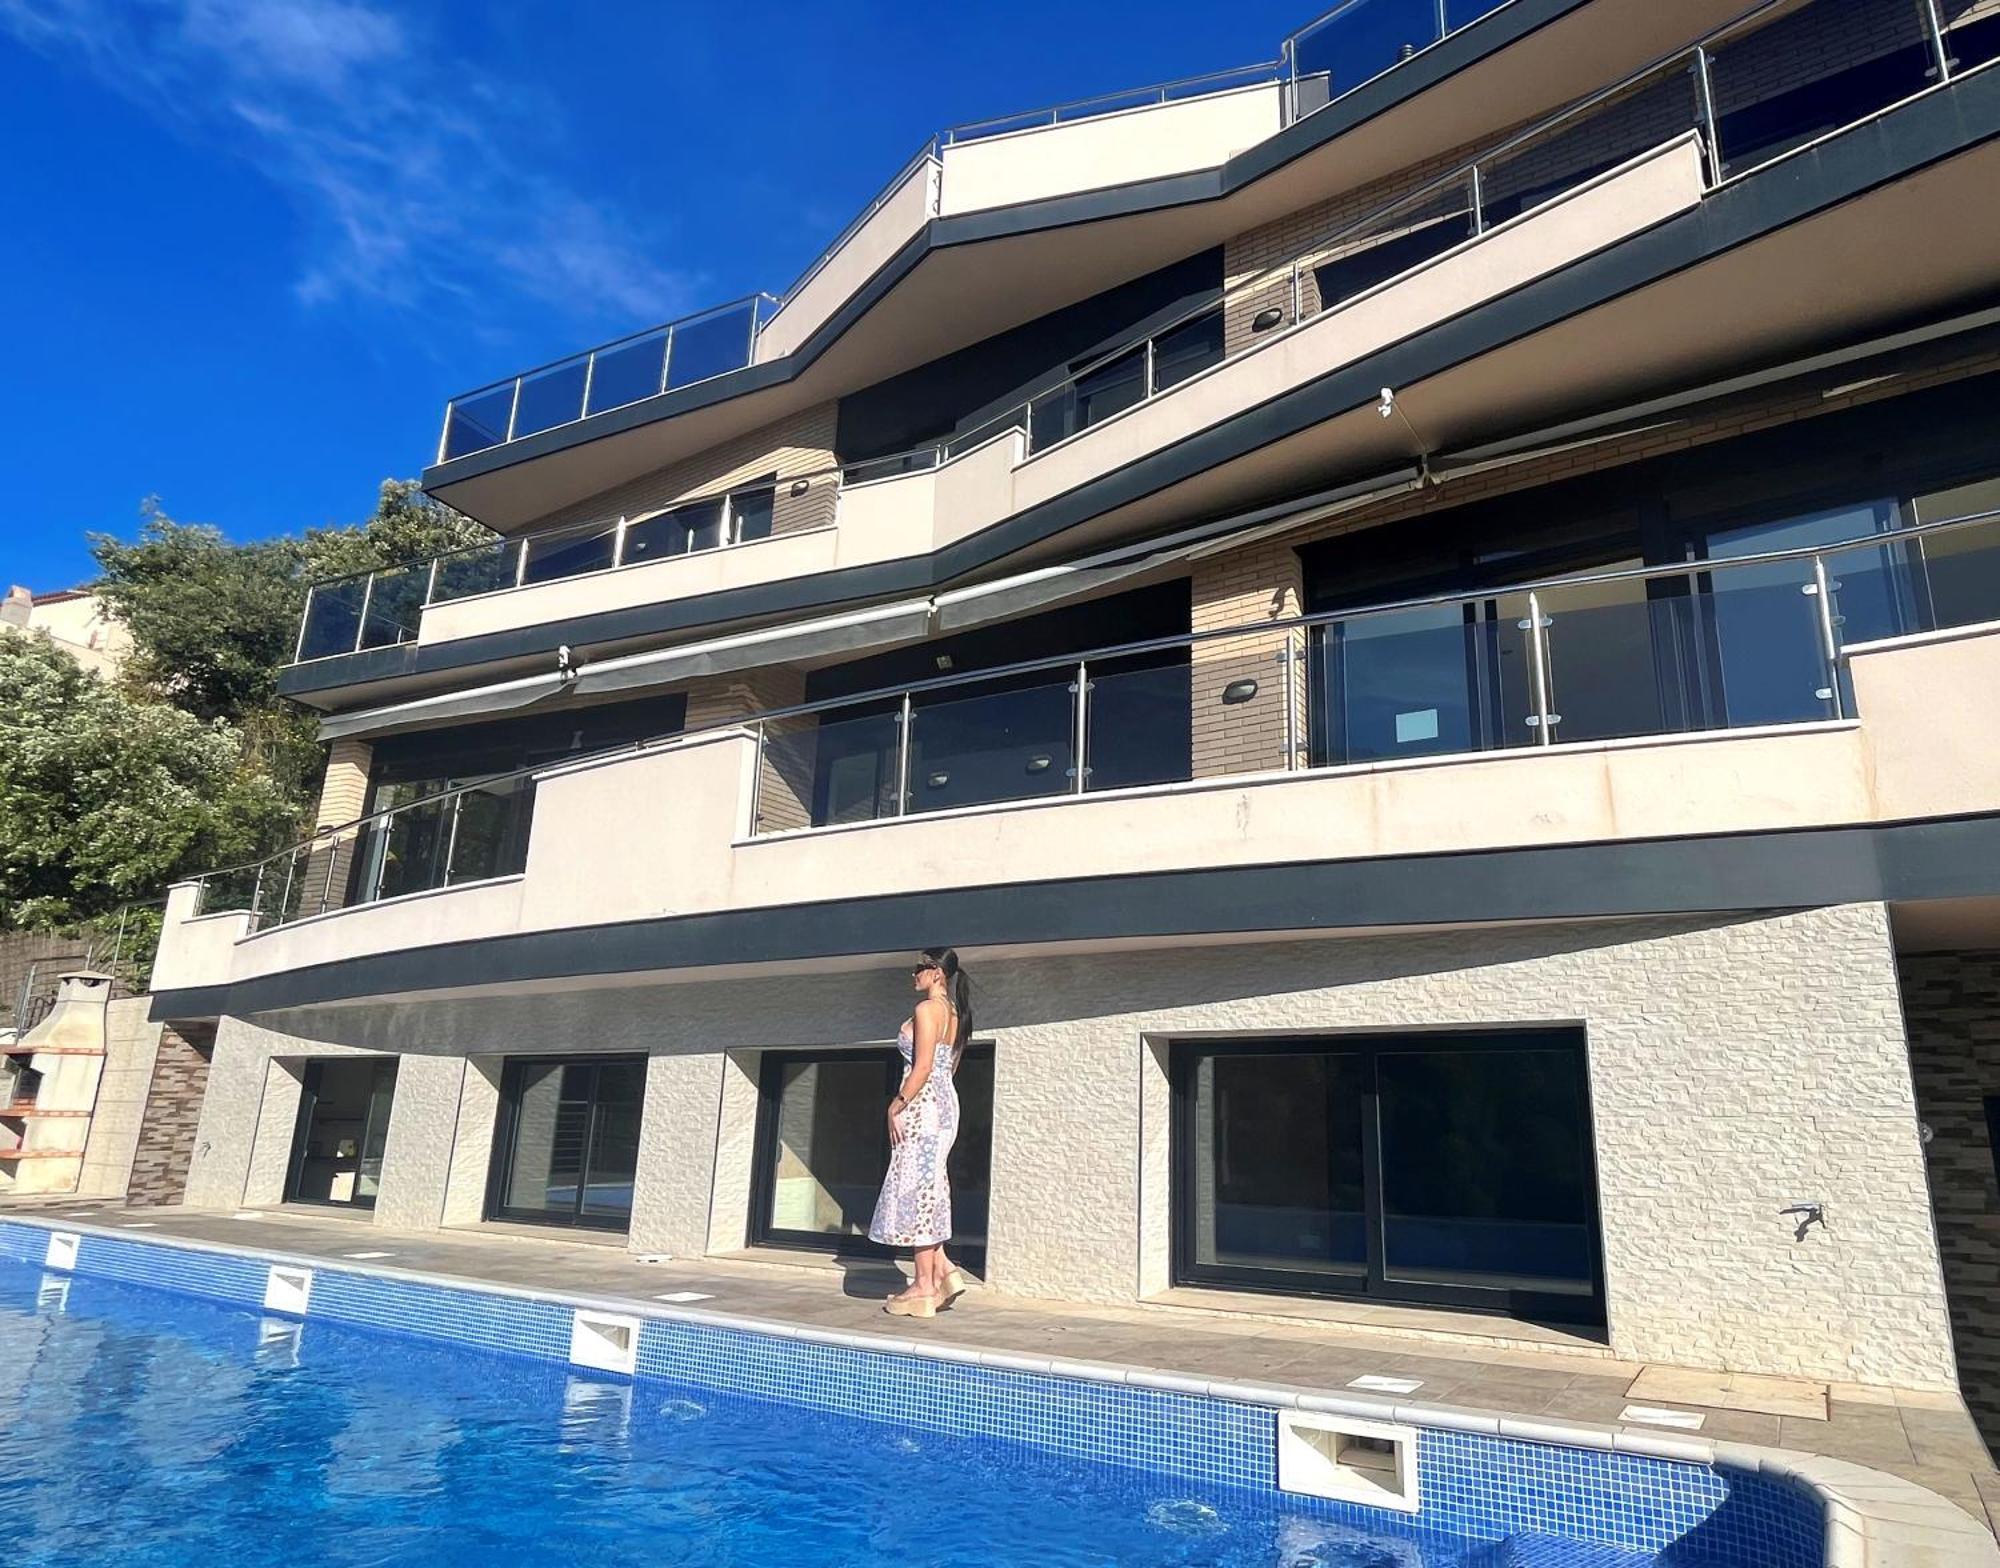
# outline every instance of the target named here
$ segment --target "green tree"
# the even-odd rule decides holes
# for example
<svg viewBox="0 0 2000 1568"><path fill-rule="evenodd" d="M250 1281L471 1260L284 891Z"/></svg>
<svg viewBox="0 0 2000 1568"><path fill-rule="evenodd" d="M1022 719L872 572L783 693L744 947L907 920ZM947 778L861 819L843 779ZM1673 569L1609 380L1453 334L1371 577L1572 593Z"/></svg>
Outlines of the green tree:
<svg viewBox="0 0 2000 1568"><path fill-rule="evenodd" d="M0 632L0 925L54 929L109 912L128 899L150 899L176 877L252 857L289 828L296 815L294 802L246 750L240 734L226 722L141 699L86 672L42 635Z"/></svg>
<svg viewBox="0 0 2000 1568"><path fill-rule="evenodd" d="M135 648L122 677L128 692L173 705L202 720L224 720L239 732L247 754L276 780L302 822L323 761L312 716L277 696L278 670L291 659L308 586L314 581L418 560L493 538L490 531L424 495L413 480L385 480L374 513L363 523L246 543L232 542L211 526L179 523L149 498L136 541L93 533L89 542L102 574L95 587L113 616L131 629Z"/></svg>

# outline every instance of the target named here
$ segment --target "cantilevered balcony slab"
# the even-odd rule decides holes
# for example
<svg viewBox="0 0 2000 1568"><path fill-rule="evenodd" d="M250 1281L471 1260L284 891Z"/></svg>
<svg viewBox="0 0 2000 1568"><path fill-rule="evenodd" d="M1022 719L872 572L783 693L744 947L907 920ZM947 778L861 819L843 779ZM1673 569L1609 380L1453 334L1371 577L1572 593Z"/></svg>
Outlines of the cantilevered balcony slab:
<svg viewBox="0 0 2000 1568"><path fill-rule="evenodd" d="M1269 500L1404 469L1420 452L1432 458L1606 407L1677 391L1989 302L2000 270L2000 231L1990 221L1990 192L2000 181L2000 69L1959 78L1761 169L1702 192L1691 145L1676 141L1060 444L1029 455L1018 436L1001 437L939 468L847 488L830 537L799 536L628 569L433 608L413 643L288 669L280 689L326 708L400 695L547 665L556 648L630 647L747 618L771 618L934 589L998 567L1078 554ZM1375 404L1389 385L1409 423L1381 418Z"/></svg>
<svg viewBox="0 0 2000 1568"><path fill-rule="evenodd" d="M423 477L432 493L503 531L514 531L565 506L818 403L854 391L1117 285L1171 257L1192 254L1283 215L1536 118L1687 43L1744 9L1740 0L1513 0L1323 108L1282 125L1274 87L1248 88L941 149L941 158L905 170L768 323L750 365L435 465Z"/></svg>

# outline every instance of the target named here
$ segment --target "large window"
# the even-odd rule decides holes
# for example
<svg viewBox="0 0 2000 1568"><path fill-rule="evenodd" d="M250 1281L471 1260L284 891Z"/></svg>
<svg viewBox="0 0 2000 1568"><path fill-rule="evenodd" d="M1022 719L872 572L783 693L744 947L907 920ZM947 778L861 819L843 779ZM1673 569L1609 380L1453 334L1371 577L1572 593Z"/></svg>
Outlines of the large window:
<svg viewBox="0 0 2000 1568"><path fill-rule="evenodd" d="M632 1208L646 1073L645 1057L510 1058L504 1069L487 1210L488 1218L612 1229L627 1228Z"/></svg>
<svg viewBox="0 0 2000 1568"><path fill-rule="evenodd" d="M1602 1320L1595 1184L1583 1043L1574 1031L1527 1031L1183 1045L1174 1057L1175 1273L1183 1283L1430 1302L1570 1321Z"/></svg>
<svg viewBox="0 0 2000 1568"><path fill-rule="evenodd" d="M751 1235L758 1244L840 1251L876 1251L866 1237L889 1158L885 1112L902 1076L902 1061L894 1050L769 1052L763 1056ZM990 1043L970 1042L955 1076L962 1119L949 1161L954 1233L950 1248L976 1264L983 1255L986 1239L992 1118L993 1052Z"/></svg>
<svg viewBox="0 0 2000 1568"><path fill-rule="evenodd" d="M1733 565L1747 557L1866 539L1852 549L1824 553L1830 613L1844 645L1990 618L2000 586L2000 521L1918 538L1902 532L1917 524L1978 513L1997 505L2000 446L1984 417L1989 378L1442 512L1387 529L1350 533L1303 550L1309 608L1333 614L1378 603L1452 598L1382 614L1353 614L1312 629L1311 745L1314 762L1333 765L1528 746L1542 739L1541 679L1551 740L1572 742L1827 719L1854 712L1843 669L1829 661L1812 558ZM1523 583L1652 567L1671 572L1540 588L1537 599L1547 665L1536 670Z"/></svg>

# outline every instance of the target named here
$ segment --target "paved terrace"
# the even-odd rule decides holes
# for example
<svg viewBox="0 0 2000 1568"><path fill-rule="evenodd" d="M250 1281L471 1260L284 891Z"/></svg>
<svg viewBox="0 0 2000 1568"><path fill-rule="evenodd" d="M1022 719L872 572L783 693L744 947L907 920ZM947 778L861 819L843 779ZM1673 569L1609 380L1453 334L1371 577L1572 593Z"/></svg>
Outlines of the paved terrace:
<svg viewBox="0 0 2000 1568"><path fill-rule="evenodd" d="M781 1321L896 1340L922 1337L978 1350L1150 1368L1202 1378L1340 1391L1363 1375L1420 1381L1417 1389L1382 1397L1676 1436L1671 1428L1620 1421L1631 1405L1697 1414L1703 1424L1685 1437L1775 1447L1845 1460L1902 1475L1943 1496L2000 1534L2000 1475L1958 1397L1949 1394L1727 1374L1616 1361L1599 1346L1563 1333L1509 1324L1539 1343L1504 1343L1494 1320L1458 1314L1362 1309L1331 1322L1278 1299L1176 1292L1139 1308L1090 1307L973 1292L928 1323L886 1316L879 1303L903 1278L881 1262L769 1253L642 1262L616 1238L556 1237L505 1227L409 1232L291 1207L229 1214L171 1209L139 1210L75 1200L0 1206L0 1216L43 1218L327 1260L354 1269L413 1272L523 1289L624 1301L656 1312L663 1298L691 1292L675 1304L720 1316Z"/></svg>

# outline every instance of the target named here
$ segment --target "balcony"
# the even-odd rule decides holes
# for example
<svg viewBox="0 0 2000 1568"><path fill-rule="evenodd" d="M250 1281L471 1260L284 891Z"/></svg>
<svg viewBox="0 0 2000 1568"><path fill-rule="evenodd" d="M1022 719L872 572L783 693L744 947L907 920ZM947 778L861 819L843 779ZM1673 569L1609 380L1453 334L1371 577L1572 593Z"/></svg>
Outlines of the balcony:
<svg viewBox="0 0 2000 1568"><path fill-rule="evenodd" d="M503 446L575 421L793 353L930 221L1210 168L1368 83L1501 7L1501 0L1346 0L1282 41L1276 59L948 128L932 136L782 295L761 293L638 333L453 398L447 406L436 459L440 464Z"/></svg>
<svg viewBox="0 0 2000 1568"><path fill-rule="evenodd" d="M1575 576L1156 640L764 713L752 721L614 751L541 772L484 779L324 833L266 862L175 889L155 978L163 992L247 982L369 954L410 956L423 948L642 920L1104 876L1879 823L2000 810L2000 728L1943 694L1987 690L2000 681L2000 513L1986 512L1805 548Z"/></svg>
<svg viewBox="0 0 2000 1568"><path fill-rule="evenodd" d="M525 627L562 625L561 641L588 646L596 618L620 617L620 636L646 608L897 560L923 577L937 552L1159 454L1608 248L1892 108L1959 81L2000 51L2000 18L1966 17L1938 32L1912 10L1901 30L1879 30L1861 62L1821 45L1879 0L1817 0L1764 11L1488 149L1464 166L1358 219L1330 239L1230 287L1223 298L1036 390L1018 407L951 443L785 480L779 496L703 497L648 518L608 520L314 590L297 650L300 661L412 642L437 648L441 667L476 662L483 639ZM1617 303L1647 344L1616 356L1587 348L1551 381L1531 344L1506 347L1437 404L1426 426L1472 443L1498 433L1494 382L1539 385L1544 399L1630 394L1635 373L1705 359L1720 369L1765 338L1777 344L1970 288L1991 249L1942 243L1896 263L1893 283L1872 283L1858 247L1885 229L1852 203L1806 254L1851 260L1781 301L1757 303L1787 269L1742 246L1728 264L1756 277L1701 285L1688 270L1685 308ZM1407 459L1401 428L1352 412L1316 436L1317 461L1358 471ZM687 546L636 554L625 540L658 528ZM1226 468L1204 473L1208 506L1228 501ZM1771 60L1831 62L1821 68L1773 78ZM1246 463L1245 494L1270 481ZM811 528L785 524L785 511L812 517ZM675 513L709 508L685 527ZM761 510L780 515L766 534Z"/></svg>

